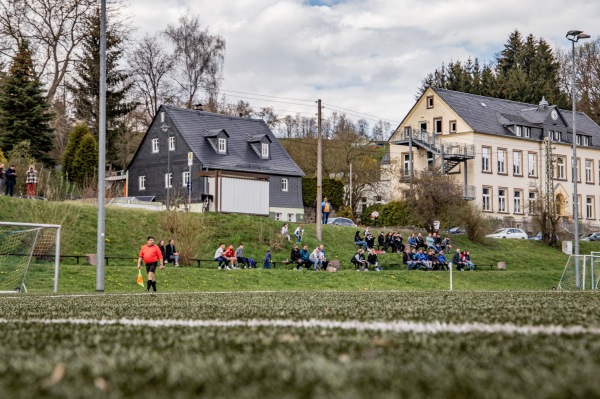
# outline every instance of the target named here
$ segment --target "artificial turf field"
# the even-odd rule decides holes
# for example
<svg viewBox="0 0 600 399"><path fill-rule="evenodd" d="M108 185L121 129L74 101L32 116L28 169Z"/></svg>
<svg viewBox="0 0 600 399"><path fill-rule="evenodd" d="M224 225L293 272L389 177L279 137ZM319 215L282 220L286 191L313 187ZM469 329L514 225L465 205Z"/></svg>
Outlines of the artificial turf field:
<svg viewBox="0 0 600 399"><path fill-rule="evenodd" d="M378 291L374 292L324 291L57 295L16 295L0 297L0 398L67 397L155 397L182 398L186 397L285 398L317 397L338 398L457 397L464 398L563 398L600 396L600 306L597 292Z"/></svg>

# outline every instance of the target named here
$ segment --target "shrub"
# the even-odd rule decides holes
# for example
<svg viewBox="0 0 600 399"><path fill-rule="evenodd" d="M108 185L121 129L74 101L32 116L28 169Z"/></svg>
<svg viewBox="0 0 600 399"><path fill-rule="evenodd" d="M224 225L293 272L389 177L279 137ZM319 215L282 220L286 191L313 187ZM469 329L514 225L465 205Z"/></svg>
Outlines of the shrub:
<svg viewBox="0 0 600 399"><path fill-rule="evenodd" d="M341 209L344 203L344 186L342 181L335 179L323 178L322 187L323 198L328 198L329 201L334 209ZM302 195L304 206L308 207L312 207L316 206L316 197L317 179L312 177L306 177L302 179Z"/></svg>
<svg viewBox="0 0 600 399"><path fill-rule="evenodd" d="M205 242L208 236L208 232L206 228L203 214L196 214L181 212L167 211L162 214L160 222L161 228L168 233L169 237L165 238L165 243L171 238L175 239L175 244L180 257L180 264L189 266L192 262L192 259L196 257L196 249L199 243Z"/></svg>
<svg viewBox="0 0 600 399"><path fill-rule="evenodd" d="M467 235L470 240L476 242L482 242L486 233L489 229L490 224L487 218L483 214L480 208L475 205L471 202L467 202L460 208L460 218L464 226Z"/></svg>

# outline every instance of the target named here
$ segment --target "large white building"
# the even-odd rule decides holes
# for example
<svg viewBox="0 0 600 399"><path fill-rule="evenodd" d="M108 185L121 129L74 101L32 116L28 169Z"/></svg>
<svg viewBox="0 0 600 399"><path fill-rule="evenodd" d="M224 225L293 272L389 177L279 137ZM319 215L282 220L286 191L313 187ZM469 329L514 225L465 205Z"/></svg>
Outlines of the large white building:
<svg viewBox="0 0 600 399"><path fill-rule="evenodd" d="M390 148L387 165L396 165L396 169L388 166L391 196L397 199L406 197L412 172L421 170L434 163L444 166L444 173L455 174L464 186L465 198L476 202L490 216L502 219L509 216L517 227L526 225L534 209L531 205L540 192L552 192L561 215L568 219L573 216L573 172L572 167L573 113L548 104L544 99L535 105L429 87L417 101L389 140ZM577 189L579 200L579 218L585 223L595 226L600 209L600 127L583 113L576 112L577 165ZM546 180L548 170L552 178ZM547 182L552 183L547 191Z"/></svg>

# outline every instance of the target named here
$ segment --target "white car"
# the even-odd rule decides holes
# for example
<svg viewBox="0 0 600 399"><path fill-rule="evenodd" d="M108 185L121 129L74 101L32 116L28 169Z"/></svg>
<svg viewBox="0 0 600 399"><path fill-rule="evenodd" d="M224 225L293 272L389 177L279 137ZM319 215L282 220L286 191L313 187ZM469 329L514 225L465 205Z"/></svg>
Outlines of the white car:
<svg viewBox="0 0 600 399"><path fill-rule="evenodd" d="M335 217L333 218L329 218L327 224L342 226L353 227L357 227L357 225L350 219L342 217Z"/></svg>
<svg viewBox="0 0 600 399"><path fill-rule="evenodd" d="M528 239L528 235L522 230L517 228L503 228L505 229L500 229L491 234L486 235L486 237L493 238L501 238L524 239Z"/></svg>

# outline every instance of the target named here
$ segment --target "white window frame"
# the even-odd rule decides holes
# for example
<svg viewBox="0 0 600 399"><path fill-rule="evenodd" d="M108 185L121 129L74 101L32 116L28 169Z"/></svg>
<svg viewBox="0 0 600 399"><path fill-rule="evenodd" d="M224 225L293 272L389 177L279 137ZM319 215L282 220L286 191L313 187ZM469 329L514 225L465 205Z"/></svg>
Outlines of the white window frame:
<svg viewBox="0 0 600 399"><path fill-rule="evenodd" d="M520 151L513 151L513 175L523 176L522 175L521 160L522 156L522 152Z"/></svg>
<svg viewBox="0 0 600 399"><path fill-rule="evenodd" d="M497 152L497 164L498 168L497 173L500 174L505 174L507 173L506 168L506 150L502 149L498 149Z"/></svg>
<svg viewBox="0 0 600 399"><path fill-rule="evenodd" d="M515 126L515 135L518 137L522 137L522 133L523 129L522 126L516 125Z"/></svg>
<svg viewBox="0 0 600 399"><path fill-rule="evenodd" d="M403 154L403 174L405 175L409 175L410 173L410 154Z"/></svg>
<svg viewBox="0 0 600 399"><path fill-rule="evenodd" d="M139 176L138 179L138 189L139 191L143 191L146 189L145 184L146 180L146 176L145 175L143 176Z"/></svg>
<svg viewBox="0 0 600 399"><path fill-rule="evenodd" d="M588 159L586 160L585 161L585 171L586 183L593 183L593 161Z"/></svg>
<svg viewBox="0 0 600 399"><path fill-rule="evenodd" d="M482 210L487 212L491 212L491 187L483 187L482 190Z"/></svg>
<svg viewBox="0 0 600 399"><path fill-rule="evenodd" d="M188 183L190 180L190 171L186 171L182 172L182 187L188 188L187 187Z"/></svg>
<svg viewBox="0 0 600 399"><path fill-rule="evenodd" d="M457 121L455 120L451 120L449 123L449 132L452 133L456 133L457 131Z"/></svg>
<svg viewBox="0 0 600 399"><path fill-rule="evenodd" d="M442 134L443 130L443 118L441 117L436 117L438 118L434 118L433 121L434 134Z"/></svg>
<svg viewBox="0 0 600 399"><path fill-rule="evenodd" d="M295 222L295 214L293 213L288 213L287 216L287 221L290 222Z"/></svg>
<svg viewBox="0 0 600 399"><path fill-rule="evenodd" d="M489 147L482 147L482 172L491 172L490 164L491 162L491 148Z"/></svg>
<svg viewBox="0 0 600 399"><path fill-rule="evenodd" d="M513 199L514 207L513 209L515 214L522 214L522 190L514 190L514 195Z"/></svg>
<svg viewBox="0 0 600 399"><path fill-rule="evenodd" d="M282 178L281 181L281 190L284 192L288 192L289 190L289 179L287 178Z"/></svg>
<svg viewBox="0 0 600 399"><path fill-rule="evenodd" d="M528 176L531 177L537 177L537 154L535 153L530 153L532 152L528 153Z"/></svg>
<svg viewBox="0 0 600 399"><path fill-rule="evenodd" d="M594 219L594 197L592 196L587 196L586 199L586 218L589 219Z"/></svg>
<svg viewBox="0 0 600 399"><path fill-rule="evenodd" d="M566 179L565 172L565 165L566 157L558 157L557 160L557 179Z"/></svg>
<svg viewBox="0 0 600 399"><path fill-rule="evenodd" d="M269 158L269 144L267 143L261 143L261 154L262 158L266 159Z"/></svg>
<svg viewBox="0 0 600 399"><path fill-rule="evenodd" d="M164 175L165 179L164 177L165 184L165 188L172 188L173 178L173 174L171 173L167 173Z"/></svg>
<svg viewBox="0 0 600 399"><path fill-rule="evenodd" d="M227 151L227 140L224 138L218 138L218 152L221 153L226 153Z"/></svg>
<svg viewBox="0 0 600 399"><path fill-rule="evenodd" d="M502 212L504 213L508 212L506 207L507 201L507 195L506 197L507 189L505 188L499 188L498 191L498 212Z"/></svg>
<svg viewBox="0 0 600 399"><path fill-rule="evenodd" d="M282 213L275 213L275 220L282 220Z"/></svg>
<svg viewBox="0 0 600 399"><path fill-rule="evenodd" d="M530 127L524 126L523 129L523 136L527 138L530 138L531 136L531 129Z"/></svg>
<svg viewBox="0 0 600 399"><path fill-rule="evenodd" d="M157 138L153 138L152 141L152 153L159 153L160 149L159 144L159 139Z"/></svg>
<svg viewBox="0 0 600 399"><path fill-rule="evenodd" d="M537 193L534 191L529 191L528 198L529 207L528 212L530 215L534 215L535 213L535 209L537 197Z"/></svg>
<svg viewBox="0 0 600 399"><path fill-rule="evenodd" d="M169 151L175 151L175 136L169 136Z"/></svg>

